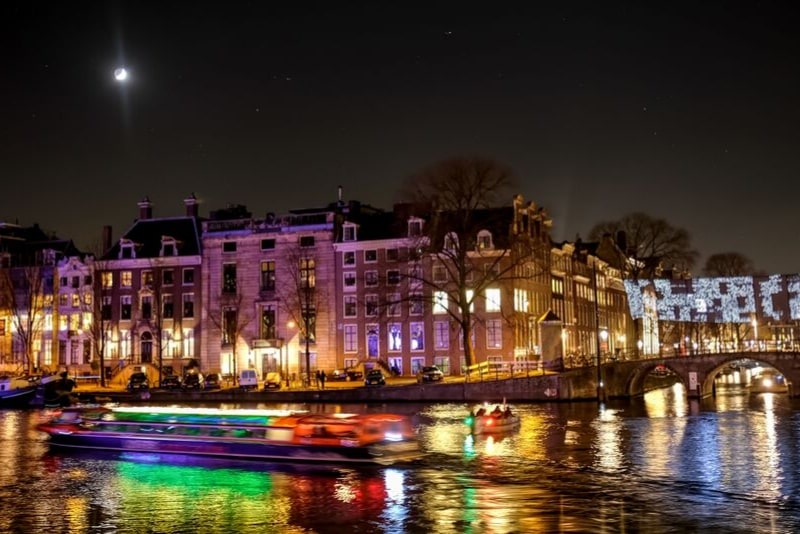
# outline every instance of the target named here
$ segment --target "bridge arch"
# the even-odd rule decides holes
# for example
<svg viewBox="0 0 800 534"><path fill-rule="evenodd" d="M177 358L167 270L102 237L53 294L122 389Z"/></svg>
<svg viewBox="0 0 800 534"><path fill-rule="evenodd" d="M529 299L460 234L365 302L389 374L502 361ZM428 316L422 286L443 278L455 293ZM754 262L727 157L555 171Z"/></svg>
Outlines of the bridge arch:
<svg viewBox="0 0 800 534"><path fill-rule="evenodd" d="M604 386L607 398L628 398L643 395L645 379L656 367L662 365L677 375L677 379L683 384L689 397L700 398L713 395L715 378L732 362L747 359L775 369L784 376L791 396L800 396L793 384L800 384L800 352L779 351L775 352L739 352L682 356L612 363L603 365Z"/></svg>
<svg viewBox="0 0 800 534"><path fill-rule="evenodd" d="M648 361L642 361L640 365L635 368L629 379L625 388L629 397L641 397L646 393L645 384L647 377L658 368L662 366L677 375L677 381L683 383L684 387L688 386L681 375L667 363L660 360L650 360Z"/></svg>

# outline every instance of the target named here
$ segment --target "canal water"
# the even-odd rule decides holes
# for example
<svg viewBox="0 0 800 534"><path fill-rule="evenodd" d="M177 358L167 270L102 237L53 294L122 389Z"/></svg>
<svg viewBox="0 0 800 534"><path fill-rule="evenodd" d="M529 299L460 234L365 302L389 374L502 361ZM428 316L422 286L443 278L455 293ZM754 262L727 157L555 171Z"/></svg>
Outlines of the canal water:
<svg viewBox="0 0 800 534"><path fill-rule="evenodd" d="M800 531L800 405L780 394L748 394L740 389L720 390L716 398L688 403L678 386L649 393L644 399L623 403L523 404L514 406L523 415L520 431L500 438L473 438L465 430L466 404L251 406L303 408L318 411L394 411L412 414L427 453L425 458L413 466L364 469L228 463L203 463L180 457L169 460L156 456L125 457L61 453L49 450L45 436L34 428L44 414L34 410L0 410L0 532L25 533L229 533L274 532L278 533L345 532L431 533L640 532L791 533Z"/></svg>

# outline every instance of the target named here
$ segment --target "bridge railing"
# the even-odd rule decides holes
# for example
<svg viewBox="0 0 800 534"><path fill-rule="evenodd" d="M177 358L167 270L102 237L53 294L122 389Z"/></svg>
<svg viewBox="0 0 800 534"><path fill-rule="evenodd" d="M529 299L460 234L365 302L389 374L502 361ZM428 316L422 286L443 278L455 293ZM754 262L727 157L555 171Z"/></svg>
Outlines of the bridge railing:
<svg viewBox="0 0 800 534"><path fill-rule="evenodd" d="M467 367L465 370L466 379L482 381L487 380L497 380L505 378L525 376L531 376L544 374L544 367L540 361L536 360L501 361L495 360L481 362Z"/></svg>

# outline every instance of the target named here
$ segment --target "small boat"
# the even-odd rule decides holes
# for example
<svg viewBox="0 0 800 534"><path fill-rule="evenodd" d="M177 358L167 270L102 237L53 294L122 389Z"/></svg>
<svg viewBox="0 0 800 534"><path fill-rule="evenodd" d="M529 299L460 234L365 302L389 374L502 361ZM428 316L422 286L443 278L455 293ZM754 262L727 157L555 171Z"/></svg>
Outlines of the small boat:
<svg viewBox="0 0 800 534"><path fill-rule="evenodd" d="M788 386L784 377L776 372L766 371L754 377L749 385L749 391L754 394L761 393L784 393L788 392Z"/></svg>
<svg viewBox="0 0 800 534"><path fill-rule="evenodd" d="M36 393L39 386L39 381L38 377L6 377L0 377L0 408L17 408L29 406Z"/></svg>
<svg viewBox="0 0 800 534"><path fill-rule="evenodd" d="M407 417L393 414L312 414L300 412L248 409L237 409L95 406L84 408L65 408L37 428L49 435L51 446L91 450L158 453L249 460L331 463L347 463L387 465L418 459L422 455L416 434Z"/></svg>
<svg viewBox="0 0 800 534"><path fill-rule="evenodd" d="M520 417L512 408L504 403L501 405L496 405L494 409L490 411L488 405L483 405L473 410L467 420L467 422L473 434L500 434L513 431L518 429L520 425Z"/></svg>

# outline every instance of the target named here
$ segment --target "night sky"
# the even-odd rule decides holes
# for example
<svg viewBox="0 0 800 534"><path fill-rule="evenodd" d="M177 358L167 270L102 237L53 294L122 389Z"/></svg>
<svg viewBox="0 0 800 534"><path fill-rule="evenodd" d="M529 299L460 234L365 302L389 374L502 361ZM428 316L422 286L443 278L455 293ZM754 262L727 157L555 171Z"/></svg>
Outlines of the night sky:
<svg viewBox="0 0 800 534"><path fill-rule="evenodd" d="M799 21L788 2L660 2L552 2L409 3L405 2L11 2L1 5L2 74L0 78L0 219L27 225L35 222L88 248L98 242L102 226L110 223L117 238L138 214L136 203L148 194L156 216L183 215L183 199L193 191L201 201L201 215L231 203L246 204L255 215L328 204L343 185L344 197L390 209L402 180L431 163L454 156L478 155L497 159L515 170L522 195L547 209L554 221L554 239L573 239L599 222L640 210L689 230L700 253L739 251L768 273L800 273L798 198L800 193ZM112 71L123 64L131 71L127 84L116 83Z"/></svg>

